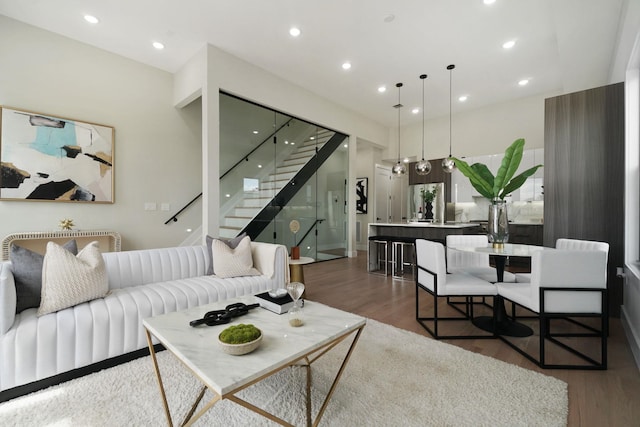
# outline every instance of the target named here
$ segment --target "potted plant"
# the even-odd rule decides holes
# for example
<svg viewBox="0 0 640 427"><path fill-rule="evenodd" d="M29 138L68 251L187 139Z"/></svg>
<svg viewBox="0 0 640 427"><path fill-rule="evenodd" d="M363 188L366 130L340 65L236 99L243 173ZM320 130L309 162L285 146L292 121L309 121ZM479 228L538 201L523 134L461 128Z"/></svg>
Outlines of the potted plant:
<svg viewBox="0 0 640 427"><path fill-rule="evenodd" d="M433 202L436 196L437 192L437 188L433 188L431 191L426 188L421 188L420 192L423 201L425 214L425 219L433 219Z"/></svg>
<svg viewBox="0 0 640 427"><path fill-rule="evenodd" d="M487 166L481 163L470 165L461 159L453 158L456 166L463 175L467 177L474 188L484 197L490 200L488 227L488 237L493 246L498 248L508 241L508 229L507 208L504 199L508 195L522 186L528 178L534 174L543 165L536 165L515 176L514 176L520 165L523 155L525 140L521 138L513 142L506 150L500 166L495 177Z"/></svg>

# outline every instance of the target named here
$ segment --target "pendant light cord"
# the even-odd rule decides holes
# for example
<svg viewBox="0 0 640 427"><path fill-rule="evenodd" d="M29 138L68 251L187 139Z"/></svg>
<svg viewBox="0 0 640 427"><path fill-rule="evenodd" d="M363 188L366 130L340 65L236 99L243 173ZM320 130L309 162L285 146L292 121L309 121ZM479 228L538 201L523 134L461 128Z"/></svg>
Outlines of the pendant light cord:
<svg viewBox="0 0 640 427"><path fill-rule="evenodd" d="M422 114L422 160L424 160L424 153L425 143L424 145L425 137L425 80L427 77L426 73L425 75L420 76L423 82L422 87L422 99L423 103Z"/></svg>
<svg viewBox="0 0 640 427"><path fill-rule="evenodd" d="M452 71L455 67L455 65L450 65L446 68L448 68L450 72L450 100L449 117L450 115L449 124L449 135L450 143L449 158L451 158L452 154Z"/></svg>
<svg viewBox="0 0 640 427"><path fill-rule="evenodd" d="M401 103L400 90L401 92L402 83L398 83L396 86L398 87L398 105L397 103L398 111L398 163L400 163L400 136L401 138L400 122L401 114L400 116Z"/></svg>

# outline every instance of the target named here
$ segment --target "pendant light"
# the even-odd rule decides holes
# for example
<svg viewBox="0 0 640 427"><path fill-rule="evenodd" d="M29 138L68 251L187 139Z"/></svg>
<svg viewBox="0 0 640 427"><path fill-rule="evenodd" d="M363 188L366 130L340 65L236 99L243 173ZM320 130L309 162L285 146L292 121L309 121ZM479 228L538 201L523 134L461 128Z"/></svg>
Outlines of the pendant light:
<svg viewBox="0 0 640 427"><path fill-rule="evenodd" d="M426 73L419 76L422 81L422 145L422 160L415 164L415 170L418 175L424 176L429 174L432 168L430 161L424 159L424 154L425 142L424 144L425 136L425 80L427 77Z"/></svg>
<svg viewBox="0 0 640 427"><path fill-rule="evenodd" d="M455 169L455 163L452 157L451 148L451 142L452 138L451 133L452 125L451 127L452 115L452 106L451 108L452 100L452 71L455 67L455 65L451 65L447 66L447 70L449 70L450 80L450 95L449 99L450 103L449 114L449 156L442 161L442 167L444 172L448 173L452 173Z"/></svg>
<svg viewBox="0 0 640 427"><path fill-rule="evenodd" d="M400 155L400 110L403 106L400 101L400 89L403 85L403 83L397 83L396 86L398 89L398 104L393 107L398 109L398 159L397 164L392 167L392 173L397 176L401 176L405 174L407 170L405 165L401 162Z"/></svg>

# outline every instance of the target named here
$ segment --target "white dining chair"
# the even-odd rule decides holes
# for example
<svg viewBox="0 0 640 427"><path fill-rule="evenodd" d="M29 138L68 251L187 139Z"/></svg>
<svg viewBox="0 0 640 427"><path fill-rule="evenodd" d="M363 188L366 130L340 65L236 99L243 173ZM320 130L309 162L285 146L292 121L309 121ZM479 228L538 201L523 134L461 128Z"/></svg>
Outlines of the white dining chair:
<svg viewBox="0 0 640 427"><path fill-rule="evenodd" d="M584 240L563 238L556 239L556 249L569 250L599 250L605 252L608 259L609 244L605 242ZM517 273L515 276L515 281L521 283L528 283L531 279L531 273Z"/></svg>
<svg viewBox="0 0 640 427"><path fill-rule="evenodd" d="M558 250L540 251L532 254L532 269L530 283L497 283L498 294L504 298L537 314L539 327L539 353L536 358L519 347L513 338L501 337L502 340L533 362L543 368L582 369L607 369L607 337L608 315L606 269L607 263L607 253L601 250ZM545 351L547 341L548 341L578 357L585 363L547 363ZM585 352L584 348L598 348L589 343L585 344L581 339L599 339L599 358L593 357ZM552 320L556 323L564 322L562 332L558 329L552 330ZM574 318L579 318L582 322L568 322ZM597 325L583 323L586 321L594 321Z"/></svg>
<svg viewBox="0 0 640 427"><path fill-rule="evenodd" d="M497 282L497 273L496 268L490 265L490 257L488 253L462 251L454 249L456 247L487 247L489 244L487 234L483 235L450 235L446 236L447 255L447 271L450 273L462 273L474 276L490 282ZM515 282L515 275L505 270L504 275L503 282Z"/></svg>
<svg viewBox="0 0 640 427"><path fill-rule="evenodd" d="M473 318L473 306L470 302L472 297L479 297L496 296L497 288L495 284L467 274L459 273L447 273L446 266L444 244L423 239L416 239L416 260L417 266L416 289L416 319L435 339L476 338L492 338L496 335L443 335L439 333L439 323L443 321L463 320L470 323ZM442 297L454 297L465 297L465 309L462 310L455 306L451 306L462 315L456 317L439 315L438 304L438 299ZM420 296L424 291L432 297L433 307L433 315L427 316L421 316ZM429 324L433 321L433 329Z"/></svg>

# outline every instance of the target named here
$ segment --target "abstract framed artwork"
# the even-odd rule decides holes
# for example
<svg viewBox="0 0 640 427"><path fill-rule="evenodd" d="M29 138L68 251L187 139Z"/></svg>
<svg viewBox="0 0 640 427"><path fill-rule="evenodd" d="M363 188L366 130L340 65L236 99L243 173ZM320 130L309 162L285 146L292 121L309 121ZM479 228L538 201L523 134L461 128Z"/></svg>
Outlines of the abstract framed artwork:
<svg viewBox="0 0 640 427"><path fill-rule="evenodd" d="M356 214L366 214L368 210L368 178L356 178Z"/></svg>
<svg viewBox="0 0 640 427"><path fill-rule="evenodd" d="M75 202L114 203L114 135L115 131L113 127L0 106L0 200L29 200Z"/></svg>

